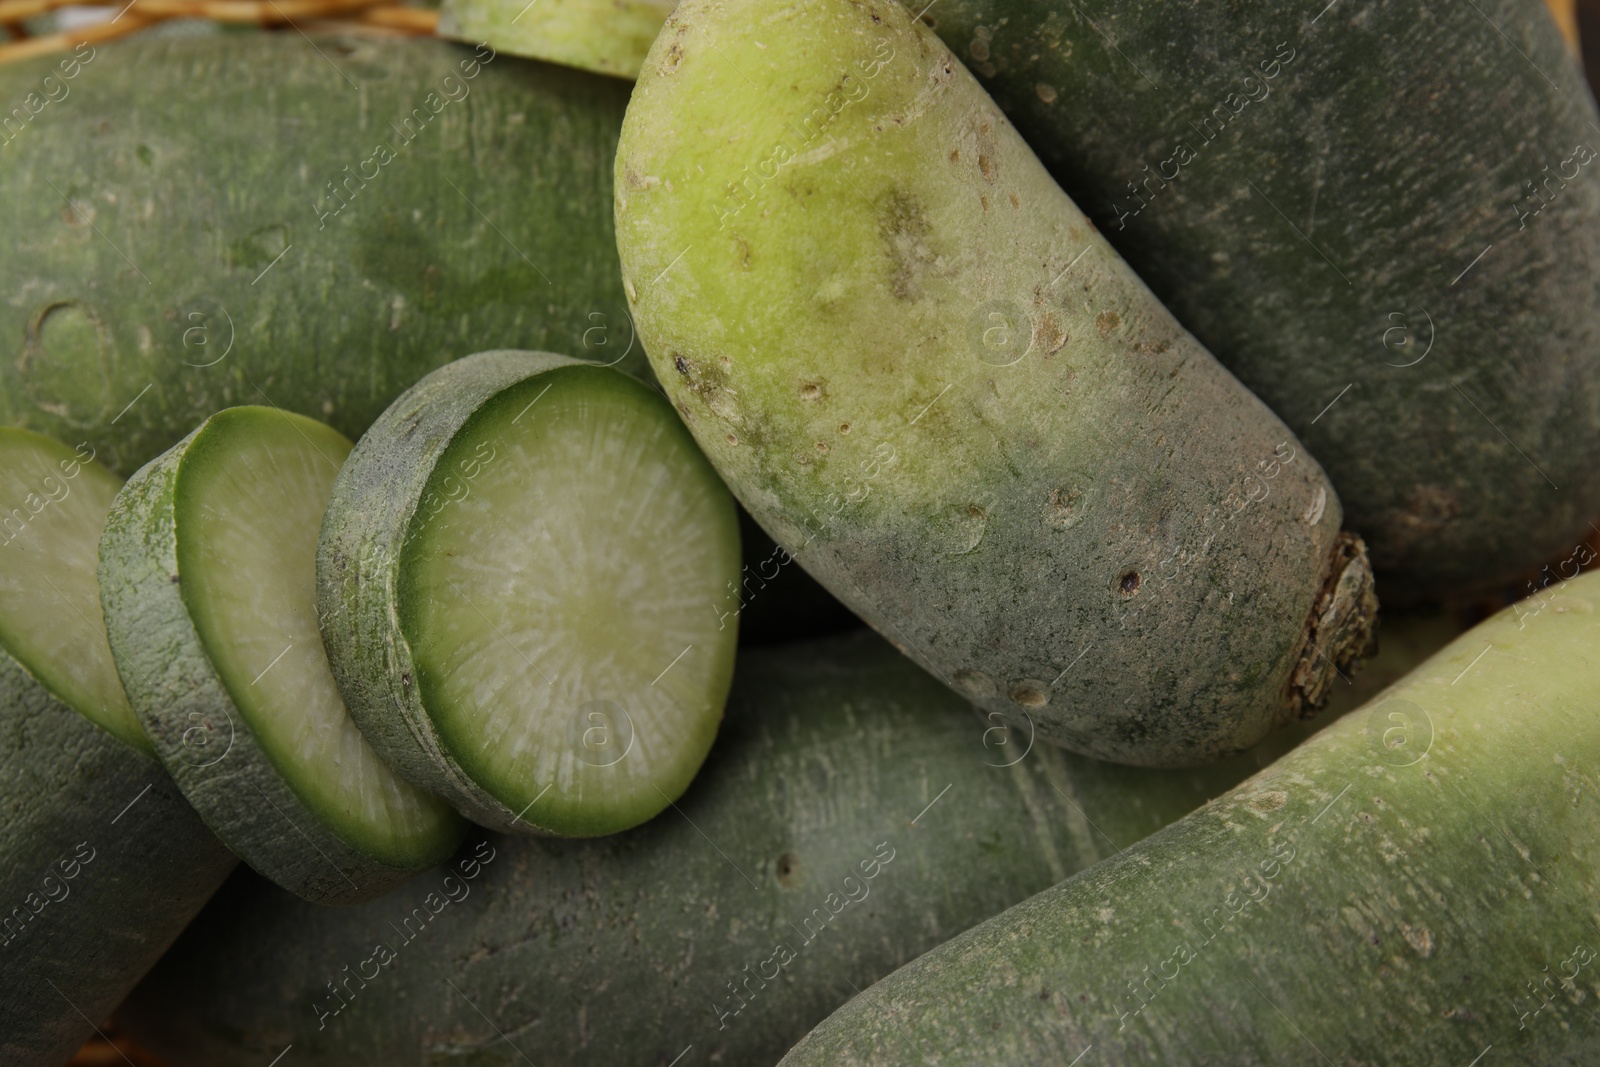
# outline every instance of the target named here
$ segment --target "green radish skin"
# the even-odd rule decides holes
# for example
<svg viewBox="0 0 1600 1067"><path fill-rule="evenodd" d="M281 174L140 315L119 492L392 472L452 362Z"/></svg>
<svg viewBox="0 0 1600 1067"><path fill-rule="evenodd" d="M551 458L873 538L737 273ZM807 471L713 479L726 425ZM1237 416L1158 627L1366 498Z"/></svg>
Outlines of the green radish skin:
<svg viewBox="0 0 1600 1067"><path fill-rule="evenodd" d="M1155 766L1198 763L1247 748L1274 727L1320 706L1340 668L1362 652L1375 606L1363 550L1340 532L1340 503L1319 468L1286 428L1176 324L1057 187L976 83L936 39L895 4L758 5L751 0L696 0L680 5L653 49L630 103L617 159L617 229L627 291L658 378L714 464L758 521L821 582L905 652L987 710L1037 722L1044 737L1098 758Z"/></svg>
<svg viewBox="0 0 1600 1067"><path fill-rule="evenodd" d="M1360 711L1343 718L1228 794L1096 868L1029 899L906 966L842 1008L783 1059L785 1066L1068 1063L1093 1047L1084 1064L1289 1064L1594 1063L1600 1050L1592 1004L1600 989L1593 946L1600 944L1593 890L1600 873L1600 722L1593 710L1600 683L1600 576L1590 574L1511 608L1464 634Z"/></svg>
<svg viewBox="0 0 1600 1067"><path fill-rule="evenodd" d="M323 639L350 712L379 753L409 780L444 797L480 825L505 830L581 837L621 831L657 815L688 786L712 745L732 675L738 620L716 617L714 600L739 580L740 556L735 504L670 408L652 389L622 374L548 353L497 351L473 355L433 373L402 395L365 435L339 476L323 524L317 567Z"/></svg>
<svg viewBox="0 0 1600 1067"><path fill-rule="evenodd" d="M537 0L444 0L440 7L439 36L474 44L484 42L504 53L538 59L631 80L636 77L649 48L672 9L674 0Z"/></svg>
<svg viewBox="0 0 1600 1067"><path fill-rule="evenodd" d="M242 33L188 39L143 37L85 48L64 81L55 55L0 66L4 99L22 100L50 73L69 93L0 148L0 259L9 280L0 320L0 425L22 425L73 442L88 440L110 469L126 477L218 410L243 403L277 406L327 422L353 440L403 390L444 362L483 347L482 340L545 348L647 374L621 292L610 207L611 164L628 88L615 80L436 40Z"/></svg>
<svg viewBox="0 0 1600 1067"><path fill-rule="evenodd" d="M300 1064L382 1063L400 1067L529 1063L698 1065L770 1063L856 989L1026 894L1115 853L1256 769L1249 756L1198 771L1152 772L1090 761L1019 737L1006 738L873 634L845 638L744 653L716 752L675 810L632 832L592 841L493 837L476 881L452 867L457 896L408 943L394 928L433 891L445 895L444 869L381 900L338 912L308 907L252 879L236 881L127 1004L118 1021L175 1067L261 1065L292 1043ZM397 957L379 969L365 964L383 942ZM463 859L482 847L471 837Z"/></svg>
<svg viewBox="0 0 1600 1067"><path fill-rule="evenodd" d="M234 868L236 860L199 821L155 760L130 713L104 714L124 706L93 597L52 598L47 594L24 604L0 594L0 781L5 782L0 817L0 1066L23 1067L65 1063L162 954ZM92 557L101 520L119 481L79 451L24 431L0 429L0 503L31 512L24 527L6 527L0 570L8 587L15 568L30 572L50 568L50 559L17 563L18 557L73 552ZM45 612L70 614L66 625L81 633L70 663L47 662L33 646L28 655L35 672L14 655L13 623L45 625ZM55 473L18 496L15 479L24 452ZM27 498L34 492L50 502L33 513ZM83 714L56 694L71 691ZM68 521L59 514L68 505L76 510Z"/></svg>
<svg viewBox="0 0 1600 1067"><path fill-rule="evenodd" d="M331 464L341 462L351 445L334 431L305 417L272 409L244 407L220 412L132 477L111 507L100 542L100 587L110 645L129 700L164 765L194 809L245 862L291 891L319 904L350 904L368 900L442 861L458 844L465 826L447 806L389 772L352 726L331 726L333 737L314 729L309 737L294 728L304 709L278 705L247 714L240 703L255 697L250 672L226 671L210 653L196 612L216 609L190 599L208 595L196 572L203 562L201 511L229 506L227 501L191 500L192 486L214 454L278 432L306 442ZM363 769L359 792L331 788L323 779L326 761L306 750L337 745L340 759ZM310 611L314 580L309 544L304 575L274 574L277 583L303 581ZM298 657L286 669L303 673L317 668ZM261 654L261 677L278 664ZM277 603L264 592L260 605Z"/></svg>
<svg viewBox="0 0 1600 1067"><path fill-rule="evenodd" d="M156 962L236 866L236 859L198 818L157 761L111 736L55 697L10 656L0 652L0 780L7 782L0 828L0 927L0 1064L10 1067L64 1064Z"/></svg>
<svg viewBox="0 0 1600 1067"><path fill-rule="evenodd" d="M1191 5L1142 0L1075 10L1047 0L955 0L926 12L1066 189L1172 312L1299 435L1339 488L1348 526L1368 540L1387 602L1418 598L1470 599L1537 565L1585 535L1600 488L1600 321L1593 315L1600 272L1600 185L1593 176L1600 124L1592 97L1541 0L1289 8L1267 2Z"/></svg>

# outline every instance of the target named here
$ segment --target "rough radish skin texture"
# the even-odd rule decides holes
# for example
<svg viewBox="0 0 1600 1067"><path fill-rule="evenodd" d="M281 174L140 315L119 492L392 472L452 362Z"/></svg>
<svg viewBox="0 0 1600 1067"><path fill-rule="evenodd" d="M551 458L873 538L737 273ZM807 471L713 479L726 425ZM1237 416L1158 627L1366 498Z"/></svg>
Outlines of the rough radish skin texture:
<svg viewBox="0 0 1600 1067"><path fill-rule="evenodd" d="M465 1063L656 1064L769 1064L856 989L1037 888L1115 853L1256 769L1249 756L1201 771L1154 772L1089 761L1004 734L871 634L744 654L716 751L676 809L631 832L591 842L493 837L494 858L474 881L431 876L357 909L313 909L253 880L235 883L128 1003L121 1020L175 1067L260 1066L290 1043L303 1064L385 1063L398 1067ZM396 932L427 896L453 887L470 895ZM380 941L395 951L391 963L367 965Z"/></svg>
<svg viewBox="0 0 1600 1067"><path fill-rule="evenodd" d="M1600 322L1592 311L1600 297L1600 184L1593 180L1600 123L1590 92L1540 0L1460 4L1399 3L1300 10L1266 2L1188 5L1142 0L1077 11L1045 0L955 0L927 12L1062 184L1181 322L1290 425L1326 468L1346 507L1345 524L1368 540L1385 600L1468 597L1505 583L1586 535L1600 485Z"/></svg>
<svg viewBox="0 0 1600 1067"><path fill-rule="evenodd" d="M963 934L887 978L832 1016L783 1059L785 1067L954 1063L979 1065L1069 1063L1091 1045L1100 1064L1427 1064L1501 1061L1575 1065L1595 1062L1596 928L1593 887L1600 875L1596 695L1600 690L1600 574L1552 588L1462 635L1399 683L1218 800L1106 862Z"/></svg>
<svg viewBox="0 0 1600 1067"><path fill-rule="evenodd" d="M65 1063L175 940L238 862L194 813L157 761L116 739L61 702L7 655L0 653L0 772L7 784L0 841L0 888L5 902L0 921L0 1065L20 1067Z"/></svg>
<svg viewBox="0 0 1600 1067"><path fill-rule="evenodd" d="M234 867L235 859L197 818L157 763L140 749L148 747L129 710L114 734L95 724L120 693L93 592L93 561L100 525L119 480L76 449L19 430L0 430L0 502L8 519L0 551L0 780L6 783L0 816L0 1066L22 1067L65 1063L167 948ZM43 655L39 643L20 650L12 636L27 629L77 634L68 659ZM62 557L88 569L90 590L86 596L57 570ZM82 715L57 694L68 694L85 709ZM24 599L29 582L43 586ZM61 589L53 594L42 574Z"/></svg>
<svg viewBox="0 0 1600 1067"><path fill-rule="evenodd" d="M406 782L383 764L341 705L316 629L315 552L321 514L350 443L329 427L299 415L267 408L241 407L218 413L131 478L113 505L100 541L100 584L107 628L123 685L160 758L191 804L242 859L289 890L317 903L347 904L369 899L447 858L461 839L463 822L445 803Z"/></svg>
<svg viewBox="0 0 1600 1067"><path fill-rule="evenodd" d="M626 288L659 379L712 461L754 516L825 585L917 661L985 709L1035 721L1045 737L1096 757L1157 766L1200 762L1248 747L1276 725L1321 705L1336 670L1364 647L1375 603L1360 543L1341 535L1339 498L1293 435L1174 322L1051 179L980 87L934 36L893 3L693 1L680 6L657 41L630 101L617 161L617 226Z"/></svg>
<svg viewBox="0 0 1600 1067"><path fill-rule="evenodd" d="M318 570L322 628L334 672L352 715L380 754L415 783L452 801L468 818L496 829L585 837L625 830L658 814L687 787L712 745L732 677L738 622L719 619L715 606L742 565L735 503L669 406L654 390L623 374L547 353L496 351L469 356L430 375L400 397L363 438L338 478L323 524Z"/></svg>
<svg viewBox="0 0 1600 1067"><path fill-rule="evenodd" d="M645 363L625 313L612 228L609 176L628 87L615 80L435 40L316 37L315 48L299 33L128 40L89 47L64 100L45 109L0 154L0 255L8 281L0 325L0 421L95 445L103 462L125 477L225 406L274 405L325 421L353 439L402 391L438 365L494 342L543 348L642 372ZM62 61L50 55L0 67L5 99L22 100Z"/></svg>
<svg viewBox="0 0 1600 1067"><path fill-rule="evenodd" d="M439 35L474 44L485 42L501 52L534 58L628 79L636 77L647 51L673 7L673 0L541 0L533 5L524 0L447 0L440 7Z"/></svg>

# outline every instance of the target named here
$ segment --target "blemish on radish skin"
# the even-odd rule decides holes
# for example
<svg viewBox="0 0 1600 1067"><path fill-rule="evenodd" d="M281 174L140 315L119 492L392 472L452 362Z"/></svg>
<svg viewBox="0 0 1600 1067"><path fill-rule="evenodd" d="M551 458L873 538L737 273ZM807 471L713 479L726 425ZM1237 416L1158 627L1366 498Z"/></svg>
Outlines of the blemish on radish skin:
<svg viewBox="0 0 1600 1067"><path fill-rule="evenodd" d="M1053 312L1045 311L1039 318L1034 340L1046 355L1051 355L1060 350L1067 342L1069 338L1068 332L1062 327Z"/></svg>
<svg viewBox="0 0 1600 1067"><path fill-rule="evenodd" d="M1324 488L1319 486L1316 490L1311 501L1302 517L1302 521L1308 526L1316 526L1323 516L1326 504L1326 492Z"/></svg>
<svg viewBox="0 0 1600 1067"><path fill-rule="evenodd" d="M1048 704L1050 696L1047 685L1041 681L1032 679L1024 679L1013 685L1009 694L1011 700L1020 706L1032 709L1040 708Z"/></svg>
<svg viewBox="0 0 1600 1067"><path fill-rule="evenodd" d="M983 671L969 668L963 668L957 670L951 678L957 689L972 699L981 701L993 697L998 689L992 677Z"/></svg>
<svg viewBox="0 0 1600 1067"><path fill-rule="evenodd" d="M1081 519L1084 493L1079 489L1060 488L1051 490L1043 510L1043 518L1046 525L1052 529L1065 530L1072 528Z"/></svg>
<svg viewBox="0 0 1600 1067"><path fill-rule="evenodd" d="M1288 797L1287 793L1280 791L1268 791L1251 796L1246 802L1246 806L1258 814L1265 814L1280 809L1287 803Z"/></svg>

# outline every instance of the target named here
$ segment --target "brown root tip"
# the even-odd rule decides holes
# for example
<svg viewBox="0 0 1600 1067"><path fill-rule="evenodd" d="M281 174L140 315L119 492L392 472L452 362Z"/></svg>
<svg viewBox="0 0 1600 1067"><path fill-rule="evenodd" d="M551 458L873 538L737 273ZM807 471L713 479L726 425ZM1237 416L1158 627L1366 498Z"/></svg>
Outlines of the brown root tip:
<svg viewBox="0 0 1600 1067"><path fill-rule="evenodd" d="M1358 535L1341 530L1331 552L1326 581L1307 622L1305 642L1287 688L1285 704L1290 717L1309 718L1327 702L1335 681L1377 650L1375 627L1378 609L1373 576L1365 544Z"/></svg>

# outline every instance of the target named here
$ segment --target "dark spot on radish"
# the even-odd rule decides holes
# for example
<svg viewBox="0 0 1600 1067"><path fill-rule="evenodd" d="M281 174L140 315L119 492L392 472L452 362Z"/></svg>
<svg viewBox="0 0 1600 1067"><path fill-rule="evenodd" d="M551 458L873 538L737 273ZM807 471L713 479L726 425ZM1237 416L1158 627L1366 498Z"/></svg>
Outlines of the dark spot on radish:
<svg viewBox="0 0 1600 1067"><path fill-rule="evenodd" d="M1106 311L1097 316L1096 321L1097 330L1103 338L1109 336L1120 324L1120 317L1113 311Z"/></svg>
<svg viewBox="0 0 1600 1067"><path fill-rule="evenodd" d="M404 671L401 675L402 686L405 688L410 688L412 681L410 674Z"/></svg>
<svg viewBox="0 0 1600 1067"><path fill-rule="evenodd" d="M673 355L673 362L675 369L682 375L686 377L689 375L689 366L687 361L680 355Z"/></svg>
<svg viewBox="0 0 1600 1067"><path fill-rule="evenodd" d="M1037 318L1035 341L1047 355L1053 354L1061 349L1069 339L1068 333L1052 312L1046 311Z"/></svg>
<svg viewBox="0 0 1600 1067"><path fill-rule="evenodd" d="M1009 691L1010 699L1021 707L1035 709L1048 704L1050 696L1048 686L1040 680L1024 679L1014 684Z"/></svg>
<svg viewBox="0 0 1600 1067"><path fill-rule="evenodd" d="M896 298L908 301L917 300L921 295L919 274L938 259L927 243L933 229L921 204L913 195L896 190L889 197L879 223L880 238L893 267L890 282L891 291Z"/></svg>
<svg viewBox="0 0 1600 1067"><path fill-rule="evenodd" d="M1141 578L1137 571L1130 570L1122 575L1117 585L1124 596L1133 596L1137 591L1141 582Z"/></svg>
<svg viewBox="0 0 1600 1067"><path fill-rule="evenodd" d="M775 873L780 884L787 888L796 888L802 881L800 858L792 852L787 851L779 855L775 863Z"/></svg>
<svg viewBox="0 0 1600 1067"><path fill-rule="evenodd" d="M172 584L180 584L180 575L176 574L170 575L170 580Z"/></svg>
<svg viewBox="0 0 1600 1067"><path fill-rule="evenodd" d="M1284 806L1288 799L1287 793L1280 791L1268 791L1251 796L1246 803L1251 810L1259 814L1265 814L1276 810Z"/></svg>

